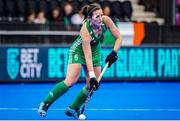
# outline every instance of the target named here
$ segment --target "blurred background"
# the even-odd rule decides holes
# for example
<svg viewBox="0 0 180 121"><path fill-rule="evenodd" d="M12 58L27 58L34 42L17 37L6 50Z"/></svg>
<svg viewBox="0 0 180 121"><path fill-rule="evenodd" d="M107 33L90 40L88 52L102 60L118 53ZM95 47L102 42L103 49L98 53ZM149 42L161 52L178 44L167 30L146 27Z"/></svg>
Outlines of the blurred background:
<svg viewBox="0 0 180 121"><path fill-rule="evenodd" d="M32 113L29 115L28 111L34 112L38 104L55 83L65 78L68 58L68 51L69 47L78 35L84 17L79 12L82 6L95 2L100 4L103 10L104 15L111 17L121 34L123 40L121 49L118 53L119 60L110 68L106 71L103 77L102 85L109 85L104 93L102 88L102 99L106 97L105 93L110 90L114 87L118 90L116 94L125 95L123 99L117 96L118 100L125 101L118 104L123 108L122 104L126 104L125 109L130 105L129 110L119 109L115 105L114 110L118 112L112 119L174 119L179 119L180 115L180 88L179 84L180 80L180 0L0 0L0 113L0 119L9 119L17 114L15 119L38 119L36 115ZM102 45L103 49L102 54L102 66L104 66L105 57L110 53L114 44L115 39L107 29ZM141 108L148 112L150 108L152 116L148 114L142 117L142 113L135 111L141 111L137 106L143 105ZM136 103L127 101L133 101L130 95L127 99L127 90L130 94L134 93L137 97ZM79 82L84 82L85 75L82 70ZM58 117L51 115L49 119L67 119L64 117ZM18 94L18 103L11 103L12 98L15 99ZM25 99L31 100L31 104L23 105ZM136 112L129 118L129 112L126 115L126 111L132 111ZM123 116L119 117L119 111L125 111ZM17 111L21 112L17 112L12 115L7 111ZM22 113L26 113L23 117L16 118ZM108 118L101 117L98 119L110 119L113 115ZM96 119L96 115L89 119ZM118 103L111 101L112 105ZM78 82L78 87L82 84ZM66 102L70 102L68 97ZM145 107L150 103L150 107ZM61 112L66 109L60 109ZM160 112L162 114L155 115ZM20 93L23 92L23 97ZM139 97L142 101L138 100ZM152 96L146 96L150 94ZM112 112L107 114L112 114Z"/></svg>
<svg viewBox="0 0 180 121"><path fill-rule="evenodd" d="M121 31L122 29L122 36L134 36L133 32L131 32L131 24L138 23L143 23L143 31L144 35L141 41L140 45L147 44L179 44L179 29L180 20L179 7L180 3L179 0L0 0L0 28L1 32L0 41L1 44L15 44L28 43L51 44L55 43L62 44L67 44L72 43L77 34L68 31L78 31L82 23L82 16L78 13L82 6L90 3L97 2L102 6L104 14L109 16L113 19L116 24L122 23L123 25L118 26ZM110 45L112 40L109 39L104 41L104 45ZM134 42L129 43L127 42L128 45L134 45ZM124 43L129 40L124 39ZM108 32L107 35L109 37ZM36 36L32 36L35 34ZM36 31L36 33L33 32Z"/></svg>
<svg viewBox="0 0 180 121"><path fill-rule="evenodd" d="M180 0L0 0L0 45L1 49L0 62L0 71L4 73L0 77L1 82L16 81L30 82L35 80L39 82L63 79L66 73L67 55L68 48L76 38L82 25L83 17L79 12L82 6L94 2L99 3L102 7L104 15L110 16L118 28L123 39L122 47L119 53L119 60L105 76L111 80L134 80L179 80L180 74L179 46L180 40ZM102 45L104 48L102 55L102 64L104 63L104 59L111 49L114 44L115 40L110 31L106 31ZM141 73L137 72L141 69ZM83 73L80 77L84 77Z"/></svg>
<svg viewBox="0 0 180 121"><path fill-rule="evenodd" d="M180 74L179 56L180 30L180 0L0 0L0 37L1 55L0 68L1 72L0 81L6 82L14 80L13 82L21 80L25 82L34 81L44 81L59 80L60 78L64 78L66 72L67 58L67 54L68 48L76 38L82 25L83 17L79 12L82 6L95 2L101 4L104 14L110 16L115 23L119 30L123 39L121 51L118 54L121 61L118 61L107 75L107 78L121 80L130 80L134 79L141 80L166 80L172 78L175 80L179 80ZM111 49L115 41L114 37L111 35L110 31L106 31L102 45L104 48L102 55L102 61ZM141 73L137 73L139 69L143 71Z"/></svg>

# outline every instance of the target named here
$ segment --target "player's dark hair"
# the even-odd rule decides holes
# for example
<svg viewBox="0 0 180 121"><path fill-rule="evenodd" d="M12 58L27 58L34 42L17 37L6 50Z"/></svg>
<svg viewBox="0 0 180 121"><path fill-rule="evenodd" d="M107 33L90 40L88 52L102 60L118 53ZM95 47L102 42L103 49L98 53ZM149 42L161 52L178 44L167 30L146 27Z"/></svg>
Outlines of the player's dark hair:
<svg viewBox="0 0 180 121"><path fill-rule="evenodd" d="M101 6L99 4L95 3L88 5L84 5L86 6L82 7L81 12L83 16L84 14L84 19L89 18L87 17L92 17L92 13L97 10L101 9Z"/></svg>

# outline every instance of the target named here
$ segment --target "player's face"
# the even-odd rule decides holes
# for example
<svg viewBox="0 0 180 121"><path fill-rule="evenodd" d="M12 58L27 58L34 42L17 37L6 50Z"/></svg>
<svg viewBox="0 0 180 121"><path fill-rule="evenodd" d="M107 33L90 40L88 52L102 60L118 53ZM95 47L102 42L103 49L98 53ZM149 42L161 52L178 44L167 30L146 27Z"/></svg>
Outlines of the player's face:
<svg viewBox="0 0 180 121"><path fill-rule="evenodd" d="M93 22L98 25L101 25L102 24L102 20L103 14L102 9L97 9L99 10L94 11L92 17Z"/></svg>

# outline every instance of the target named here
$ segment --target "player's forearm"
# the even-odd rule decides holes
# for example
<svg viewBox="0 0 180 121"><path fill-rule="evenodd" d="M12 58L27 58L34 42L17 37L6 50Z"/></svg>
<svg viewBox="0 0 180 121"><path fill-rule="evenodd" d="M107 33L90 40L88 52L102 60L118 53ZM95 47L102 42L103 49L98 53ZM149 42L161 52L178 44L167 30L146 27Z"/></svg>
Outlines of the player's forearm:
<svg viewBox="0 0 180 121"><path fill-rule="evenodd" d="M88 69L88 72L95 71L93 69L92 56L93 55L89 54L86 53L85 57L87 69Z"/></svg>
<svg viewBox="0 0 180 121"><path fill-rule="evenodd" d="M82 46L83 48L85 59L88 72L95 71L93 69L92 56L91 50L90 43L83 42L82 44L84 45Z"/></svg>
<svg viewBox="0 0 180 121"><path fill-rule="evenodd" d="M96 77L94 72L92 60L92 54L90 53L86 53L85 57L86 63L87 68L88 72L90 78L95 77Z"/></svg>
<svg viewBox="0 0 180 121"><path fill-rule="evenodd" d="M122 40L123 39L120 38L116 39L115 44L113 49L116 53L118 51L121 46L122 42Z"/></svg>

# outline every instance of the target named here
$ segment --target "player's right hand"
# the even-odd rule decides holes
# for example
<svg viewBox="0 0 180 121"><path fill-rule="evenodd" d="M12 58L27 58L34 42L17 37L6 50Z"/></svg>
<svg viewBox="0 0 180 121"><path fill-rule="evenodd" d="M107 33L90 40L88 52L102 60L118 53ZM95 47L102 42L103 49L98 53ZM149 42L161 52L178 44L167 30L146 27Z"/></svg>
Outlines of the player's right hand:
<svg viewBox="0 0 180 121"><path fill-rule="evenodd" d="M95 92L99 87L101 85L99 83L96 79L95 77L91 78L90 79L90 90L94 89Z"/></svg>
<svg viewBox="0 0 180 121"><path fill-rule="evenodd" d="M109 62L108 65L108 69L115 61L116 63L116 61L118 58L117 53L114 51L112 51L106 58L105 63Z"/></svg>

